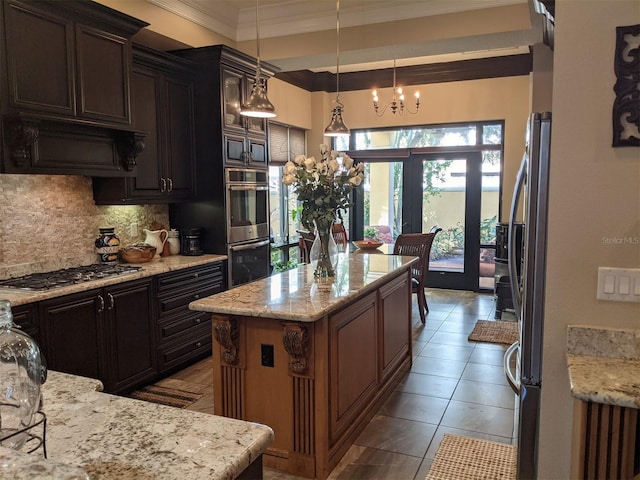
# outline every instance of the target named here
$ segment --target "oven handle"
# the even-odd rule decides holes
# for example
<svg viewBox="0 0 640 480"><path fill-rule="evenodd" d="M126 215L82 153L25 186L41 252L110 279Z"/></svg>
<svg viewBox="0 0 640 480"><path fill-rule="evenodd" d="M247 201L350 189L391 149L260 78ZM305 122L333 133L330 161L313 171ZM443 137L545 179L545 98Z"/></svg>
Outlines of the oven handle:
<svg viewBox="0 0 640 480"><path fill-rule="evenodd" d="M234 185L228 185L229 190L250 191L264 191L268 190L268 186L248 185L238 185L232 184Z"/></svg>
<svg viewBox="0 0 640 480"><path fill-rule="evenodd" d="M230 246L230 250L233 251L239 251L255 249L267 245L271 242L268 240L258 242L244 245L234 246Z"/></svg>

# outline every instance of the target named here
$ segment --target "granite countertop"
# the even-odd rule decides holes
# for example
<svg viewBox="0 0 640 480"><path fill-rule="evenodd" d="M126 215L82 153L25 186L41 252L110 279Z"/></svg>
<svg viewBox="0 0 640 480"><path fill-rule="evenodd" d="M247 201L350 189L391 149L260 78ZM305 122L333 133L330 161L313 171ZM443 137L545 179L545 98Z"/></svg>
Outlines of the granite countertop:
<svg viewBox="0 0 640 480"><path fill-rule="evenodd" d="M335 278L314 279L312 265L305 265L204 298L190 303L189 308L193 310L225 314L259 317L308 322L316 321L339 307L348 303L359 295L373 290L386 282L391 274L409 269L411 264L417 261L417 257L407 257L390 255L360 254L340 253Z"/></svg>
<svg viewBox="0 0 640 480"><path fill-rule="evenodd" d="M640 409L640 329L617 329L591 326L569 325L567 332L567 355L571 392L572 396L581 400L624 407Z"/></svg>
<svg viewBox="0 0 640 480"><path fill-rule="evenodd" d="M139 271L108 278L80 283L68 286L41 291L25 291L0 287L0 298L9 300L13 306L26 304L79 292L107 286L173 271L220 261L228 259L225 255L206 254L199 256L187 256L175 255L154 259L148 262L139 264L125 264L142 267ZM11 269L12 274L2 278L18 277L36 271L34 265ZM56 267L50 264L48 269L41 269L40 271L50 271L60 268L67 268L74 266L86 265L91 263L83 263L79 262L74 265L68 262ZM4 273L9 272L6 267Z"/></svg>
<svg viewBox="0 0 640 480"><path fill-rule="evenodd" d="M273 431L269 427L254 423L161 405L99 392L102 386L99 381L51 371L43 387L44 411L47 416L46 443L48 457L45 461L40 450L30 454L31 460L23 458L25 454L0 449L0 458L21 458L25 463L14 465L34 470L23 477L56 479L81 478L83 470L92 478L173 480L181 478L230 480L234 478L263 453L273 440ZM0 468L0 475L8 472ZM46 477L46 471L54 473Z"/></svg>

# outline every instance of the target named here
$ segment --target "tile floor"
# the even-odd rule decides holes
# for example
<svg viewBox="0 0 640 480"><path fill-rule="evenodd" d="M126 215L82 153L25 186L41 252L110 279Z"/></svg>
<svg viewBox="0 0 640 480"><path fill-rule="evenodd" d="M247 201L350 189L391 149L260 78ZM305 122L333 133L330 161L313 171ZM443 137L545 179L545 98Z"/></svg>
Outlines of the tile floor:
<svg viewBox="0 0 640 480"><path fill-rule="evenodd" d="M513 429L514 395L503 374L502 357L507 345L470 342L466 339L478 319L494 319L495 303L493 295L451 290L432 289L427 291L430 311L425 327L420 323L415 296L413 310L413 337L414 361L411 370L377 413L329 477L336 480L424 480L444 434L451 433L510 443ZM212 366L210 357L157 383L205 394L201 399L188 408L213 414ZM265 480L299 480L294 476L265 468Z"/></svg>

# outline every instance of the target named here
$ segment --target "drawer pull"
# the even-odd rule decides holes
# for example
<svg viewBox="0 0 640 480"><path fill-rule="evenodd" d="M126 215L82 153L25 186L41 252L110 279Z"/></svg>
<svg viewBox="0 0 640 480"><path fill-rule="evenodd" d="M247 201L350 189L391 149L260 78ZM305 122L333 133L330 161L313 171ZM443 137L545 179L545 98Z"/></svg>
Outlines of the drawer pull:
<svg viewBox="0 0 640 480"><path fill-rule="evenodd" d="M198 278L199 277L199 273L197 272L193 274L194 279L195 278Z"/></svg>
<svg viewBox="0 0 640 480"><path fill-rule="evenodd" d="M202 346L201 342L196 342L195 345L198 349L200 347Z"/></svg>
<svg viewBox="0 0 640 480"><path fill-rule="evenodd" d="M193 297L194 299L198 299L200 298L199 294L194 294Z"/></svg>
<svg viewBox="0 0 640 480"><path fill-rule="evenodd" d="M201 320L202 319L199 318L195 319L195 323L198 324L202 323L201 322Z"/></svg>

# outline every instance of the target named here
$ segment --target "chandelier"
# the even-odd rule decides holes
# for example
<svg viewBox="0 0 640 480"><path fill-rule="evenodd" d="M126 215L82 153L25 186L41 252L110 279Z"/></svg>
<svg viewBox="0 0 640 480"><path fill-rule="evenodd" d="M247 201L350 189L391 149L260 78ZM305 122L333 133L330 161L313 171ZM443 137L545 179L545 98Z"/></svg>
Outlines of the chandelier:
<svg viewBox="0 0 640 480"><path fill-rule="evenodd" d="M394 57L393 66L393 96L391 102L390 102L382 108L380 108L377 90L372 90L373 100L373 105L375 112L378 117L381 117L388 108L395 115L397 111L401 115L406 111L411 114L417 114L420 104L420 95L419 91L415 91L415 111L412 111L405 103L405 97L402 88L397 86L396 77L396 60Z"/></svg>

